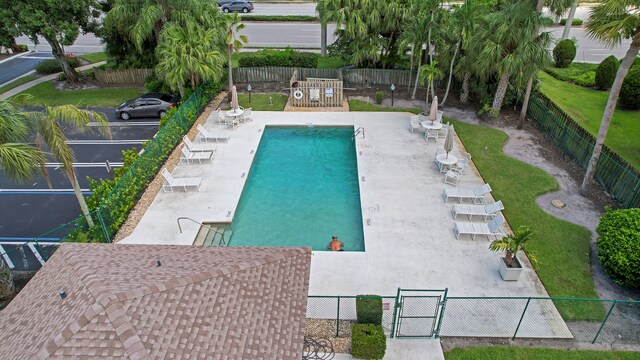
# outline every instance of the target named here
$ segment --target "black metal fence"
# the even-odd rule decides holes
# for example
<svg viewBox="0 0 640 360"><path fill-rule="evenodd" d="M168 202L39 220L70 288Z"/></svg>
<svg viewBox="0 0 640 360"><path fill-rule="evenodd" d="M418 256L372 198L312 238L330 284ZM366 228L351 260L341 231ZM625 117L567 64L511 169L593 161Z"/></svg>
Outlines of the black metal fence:
<svg viewBox="0 0 640 360"><path fill-rule="evenodd" d="M562 152L564 156L576 162L581 168L586 170L595 145L595 138L548 98L542 94L538 93L531 96L527 114L532 118L542 131L546 133ZM640 172L605 145L596 167L595 178L623 207L630 208L640 207Z"/></svg>

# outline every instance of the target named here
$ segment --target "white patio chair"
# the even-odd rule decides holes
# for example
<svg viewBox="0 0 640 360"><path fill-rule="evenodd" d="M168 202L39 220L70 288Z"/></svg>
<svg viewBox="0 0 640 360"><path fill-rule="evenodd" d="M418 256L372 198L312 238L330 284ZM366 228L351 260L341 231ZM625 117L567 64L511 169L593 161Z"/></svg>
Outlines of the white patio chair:
<svg viewBox="0 0 640 360"><path fill-rule="evenodd" d="M421 128L420 119L419 115L411 115L410 117L409 132L410 130L413 134L415 129L419 129Z"/></svg>
<svg viewBox="0 0 640 360"><path fill-rule="evenodd" d="M193 144L189 138L185 135L184 137L183 135L183 141L187 149L191 152L215 152L217 151L217 147L215 145L211 144Z"/></svg>
<svg viewBox="0 0 640 360"><path fill-rule="evenodd" d="M439 110L437 112L436 121L442 123L443 115L443 111Z"/></svg>
<svg viewBox="0 0 640 360"><path fill-rule="evenodd" d="M448 132L450 127L450 123L448 123L442 126L444 127L438 131L438 138L446 138Z"/></svg>
<svg viewBox="0 0 640 360"><path fill-rule="evenodd" d="M466 174L466 171L469 166L471 158L471 154L467 153L464 158L460 161L457 162L452 169L454 171L461 174Z"/></svg>
<svg viewBox="0 0 640 360"><path fill-rule="evenodd" d="M491 204L483 205L474 205L458 204L454 204L451 213L452 211L453 218L456 219L458 215L462 215L466 216L471 221L473 216L478 216L482 217L484 221L488 221L497 215L504 207L501 201L496 202Z"/></svg>
<svg viewBox="0 0 640 360"><path fill-rule="evenodd" d="M450 170L445 173L444 182L451 185L456 186L460 182L462 175L461 173L456 172L452 170Z"/></svg>
<svg viewBox="0 0 640 360"><path fill-rule="evenodd" d="M484 195L485 195L491 192L491 188L488 183L476 188L448 188L444 189L443 196L445 203L451 198L457 198L461 204L463 200L470 199L473 203L478 204L484 203Z"/></svg>
<svg viewBox="0 0 640 360"><path fill-rule="evenodd" d="M425 130L425 141L428 145L428 141L430 138L437 142L439 130Z"/></svg>
<svg viewBox="0 0 640 360"><path fill-rule="evenodd" d="M201 142L205 142L209 140L215 140L217 143L221 140L229 141L229 137L228 134L220 132L210 131L205 128L201 124L197 124L197 129L200 135L201 135L200 140Z"/></svg>
<svg viewBox="0 0 640 360"><path fill-rule="evenodd" d="M437 156L441 154L445 154L446 152L443 146L439 146L441 147L438 147L434 156L434 161L438 167L439 168L440 168L440 164L438 160L437 161Z"/></svg>
<svg viewBox="0 0 640 360"><path fill-rule="evenodd" d="M496 215L491 222L487 223L458 222L455 222L454 228L454 232L456 236L456 239L459 239L460 235L466 234L471 236L474 241L477 235L484 235L488 237L486 238L490 241L492 236L498 239L503 235L500 229L500 227L504 221L504 218L500 215Z"/></svg>
<svg viewBox="0 0 640 360"><path fill-rule="evenodd" d="M196 160L200 163L204 160L209 160L212 164L214 156L214 151L190 152L186 147L182 147L181 150L182 154L180 160L181 163L185 164L189 164Z"/></svg>
<svg viewBox="0 0 640 360"><path fill-rule="evenodd" d="M251 116L252 112L252 108L246 108L248 109L244 109L244 111L241 117L241 122L250 121L252 121Z"/></svg>
<svg viewBox="0 0 640 360"><path fill-rule="evenodd" d="M162 169L162 174L167 184L163 184L163 191L168 191L172 192L175 187L182 187L186 193L188 187L195 187L199 190L201 183L201 177L189 177L177 178L173 177L171 173L165 168Z"/></svg>
<svg viewBox="0 0 640 360"><path fill-rule="evenodd" d="M236 117L230 116L226 116L225 119L225 124L227 127L231 127L233 131L234 130L237 129L240 125L240 120Z"/></svg>
<svg viewBox="0 0 640 360"><path fill-rule="evenodd" d="M218 124L222 125L226 125L226 114L223 114L220 108L219 108L215 111L217 112L218 120Z"/></svg>

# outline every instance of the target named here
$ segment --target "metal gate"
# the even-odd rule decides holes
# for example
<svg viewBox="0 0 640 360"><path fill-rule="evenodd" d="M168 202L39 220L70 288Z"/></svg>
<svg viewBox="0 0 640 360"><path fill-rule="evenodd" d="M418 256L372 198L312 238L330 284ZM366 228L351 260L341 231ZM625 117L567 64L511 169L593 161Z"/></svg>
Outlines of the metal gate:
<svg viewBox="0 0 640 360"><path fill-rule="evenodd" d="M392 337L405 338L425 338L438 337L446 301L447 289L441 290L398 289L392 332Z"/></svg>

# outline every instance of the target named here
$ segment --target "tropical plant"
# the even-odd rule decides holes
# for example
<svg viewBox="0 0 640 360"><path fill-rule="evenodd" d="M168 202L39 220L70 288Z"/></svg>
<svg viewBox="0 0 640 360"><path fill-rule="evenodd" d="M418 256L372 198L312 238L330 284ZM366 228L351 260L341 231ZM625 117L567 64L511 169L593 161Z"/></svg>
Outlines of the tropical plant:
<svg viewBox="0 0 640 360"><path fill-rule="evenodd" d="M555 16L555 23L559 22L561 16L566 13L566 11L570 9L574 1L575 0L547 0L546 3L549 9L550 13ZM537 11L541 12L542 8Z"/></svg>
<svg viewBox="0 0 640 360"><path fill-rule="evenodd" d="M595 84L596 88L604 90L609 89L614 82L619 65L619 61L615 56L611 55L603 60L598 66L596 70L595 77Z"/></svg>
<svg viewBox="0 0 640 360"><path fill-rule="evenodd" d="M553 55L556 67L561 68L566 68L572 63L575 58L576 54L576 48L575 44L572 40L566 39L557 43L553 50Z"/></svg>
<svg viewBox="0 0 640 360"><path fill-rule="evenodd" d="M401 36L400 39L399 46L404 49L411 47L411 67L410 71L413 72L414 58L417 59L416 69L421 67L423 55L423 48L427 44L429 37L429 30L430 16L416 6L415 7L416 2L412 3L412 8L411 12L414 16L408 17ZM412 94L410 98L415 99L419 80L417 75L416 77Z"/></svg>
<svg viewBox="0 0 640 360"><path fill-rule="evenodd" d="M51 46L54 57L59 62L67 80L75 82L79 80L78 74L74 68L70 66L64 52L64 46L73 44L81 31L93 31L96 26L94 21L98 15L97 4L94 0L73 0L57 1L23 0L19 1L9 0L0 0L0 24L11 31L6 35L15 36L23 34L29 37L34 44L38 44L41 36Z"/></svg>
<svg viewBox="0 0 640 360"><path fill-rule="evenodd" d="M181 96L185 98L184 86L185 82L189 82L193 91L201 83L205 81L217 81L222 77L223 71L222 66L224 62L223 57L218 50L219 46L220 32L217 28L203 28L189 21L185 26L171 23L164 27L161 34L160 41L156 51L158 61L155 70L159 77L164 78L167 84L172 90L180 92Z"/></svg>
<svg viewBox="0 0 640 360"><path fill-rule="evenodd" d="M620 92L620 97L619 101L622 108L629 110L640 110L640 67L636 67L631 69L625 78L622 85Z"/></svg>
<svg viewBox="0 0 640 360"><path fill-rule="evenodd" d="M606 0L605 2L592 8L586 26L587 31L590 37L597 39L611 46L621 43L622 39L632 39L628 49L619 67L609 95L594 147L593 153L588 165L586 173L581 186L581 192L584 196L595 172L596 165L598 161L618 99L623 81L630 69L640 50L640 3L636 0Z"/></svg>
<svg viewBox="0 0 640 360"><path fill-rule="evenodd" d="M640 288L640 248L640 209L625 209L613 211L609 209L606 212L601 218L596 230L598 234L597 244L598 250L597 252L599 261L603 266L607 274L612 277L618 282L624 285L636 288Z"/></svg>
<svg viewBox="0 0 640 360"><path fill-rule="evenodd" d="M534 234L530 228L523 226L521 226L513 233L492 242L489 247L490 250L496 252L505 252L504 261L508 267L517 267L517 261L516 256L519 250L526 251L525 244L530 240ZM535 255L528 253L528 257L532 264L538 263Z"/></svg>
<svg viewBox="0 0 640 360"><path fill-rule="evenodd" d="M574 21L573 23L575 13L578 5L578 0L573 0L573 2L571 5L570 9L569 14L564 24L560 23L565 26L564 27L563 32L561 39L566 40L564 39L568 39L571 27L574 25Z"/></svg>
<svg viewBox="0 0 640 360"><path fill-rule="evenodd" d="M229 96L231 96L231 90L233 86L232 69L233 71L232 61L232 57L234 50L239 50L242 46L248 42L246 35L239 35L240 31L245 28L245 25L240 23L240 19L237 13L232 15L225 15L226 21L226 37L225 42L227 50L228 60L228 86Z"/></svg>
<svg viewBox="0 0 640 360"><path fill-rule="evenodd" d="M418 71L418 75L420 82L423 86L427 85L426 104L425 111L429 111L429 91L431 91L432 97L435 97L434 85L434 81L444 78L444 74L437 66L438 62L434 60L431 64L426 64L421 66Z"/></svg>

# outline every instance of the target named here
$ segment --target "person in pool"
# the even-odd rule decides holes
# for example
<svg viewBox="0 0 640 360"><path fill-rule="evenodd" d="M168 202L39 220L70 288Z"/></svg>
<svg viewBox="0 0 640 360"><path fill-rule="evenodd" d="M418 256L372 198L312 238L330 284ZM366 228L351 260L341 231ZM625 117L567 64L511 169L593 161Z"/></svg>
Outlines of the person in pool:
<svg viewBox="0 0 640 360"><path fill-rule="evenodd" d="M332 236L332 241L326 247L332 251L343 251L344 243L338 240L337 236Z"/></svg>

